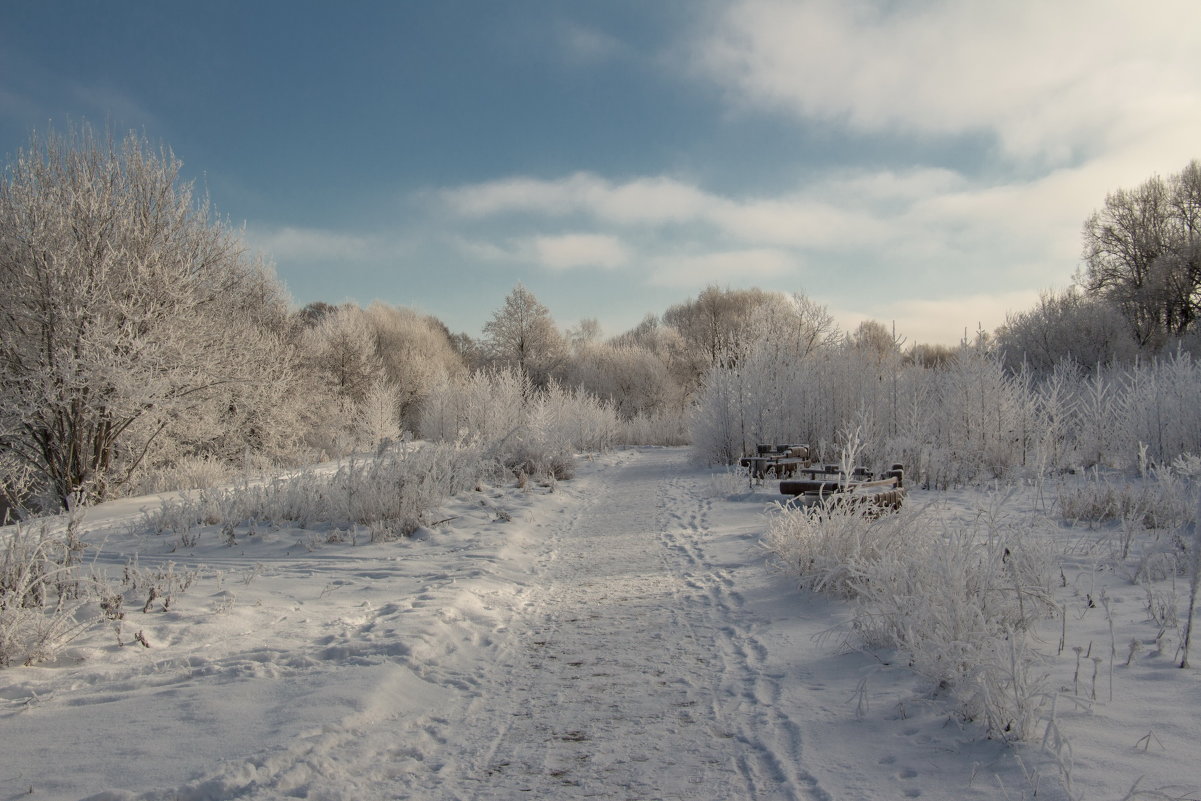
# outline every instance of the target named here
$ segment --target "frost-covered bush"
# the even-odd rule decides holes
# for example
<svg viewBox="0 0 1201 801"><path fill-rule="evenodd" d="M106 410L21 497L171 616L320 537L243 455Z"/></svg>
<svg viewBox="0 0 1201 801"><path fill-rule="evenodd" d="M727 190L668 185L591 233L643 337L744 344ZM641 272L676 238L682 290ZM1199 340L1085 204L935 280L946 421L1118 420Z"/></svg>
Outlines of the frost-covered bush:
<svg viewBox="0 0 1201 801"><path fill-rule="evenodd" d="M229 483L234 479L234 469L227 463L211 456L190 456L181 458L168 466L144 474L131 488L131 494L146 494L186 489L198 489L214 487Z"/></svg>
<svg viewBox="0 0 1201 801"><path fill-rule="evenodd" d="M618 439L621 444L629 446L656 445L665 446L686 445L690 443L690 436L686 419L678 410L663 410L653 414L638 414L627 420L622 421Z"/></svg>
<svg viewBox="0 0 1201 801"><path fill-rule="evenodd" d="M90 625L77 616L83 604L78 574L79 545L73 524L64 531L54 532L45 519L35 526L16 524L0 534L0 666L30 665L52 659L68 643Z"/></svg>
<svg viewBox="0 0 1201 801"><path fill-rule="evenodd" d="M375 449L391 441L400 439L402 432L399 422L401 394L397 386L379 376L371 383L363 397L355 407L353 421L357 443Z"/></svg>
<svg viewBox="0 0 1201 801"><path fill-rule="evenodd" d="M575 346L570 356L557 373L559 380L566 385L583 387L591 394L608 401L623 419L628 420L638 416L653 416L662 411L679 392L668 361L654 348L631 342L615 344L611 343L585 342Z"/></svg>
<svg viewBox="0 0 1201 801"><path fill-rule="evenodd" d="M192 497L166 501L146 516L152 531L192 536L197 526L225 525L230 527L293 524L305 528L319 524L335 527L362 526L370 529L375 539L387 539L409 533L423 523L423 515L441 503L445 498L476 486L486 468L478 448L434 443L423 447L393 450L373 458L348 460L332 475L308 471L295 476L223 490L205 490Z"/></svg>
<svg viewBox="0 0 1201 801"><path fill-rule="evenodd" d="M463 359L453 348L447 328L434 318L409 309L392 307L377 301L366 308L366 316L374 330L375 349L389 382L398 391L399 424L404 428L416 431L421 407L430 391L449 378L464 374L466 370Z"/></svg>
<svg viewBox="0 0 1201 801"><path fill-rule="evenodd" d="M1042 699L1024 632L1055 610L1051 598L1053 558L1018 528L1003 526L995 509L972 525L939 526L928 509L905 508L898 513L872 517L853 506L832 504L806 509L782 507L771 521L765 544L776 554L782 567L798 576L804 588L854 601L849 633L862 647L898 649L914 670L954 695L965 717L982 722L992 735L1022 739L1032 731Z"/></svg>
<svg viewBox="0 0 1201 801"><path fill-rule="evenodd" d="M53 499L49 508L65 508L76 493L95 501L121 493L138 472L188 453L288 450L295 435L295 373L285 337L287 302L283 288L260 260L250 257L238 234L213 214L208 202L182 179L182 164L169 152L133 134L119 141L86 125L34 137L0 175L0 374L0 452L14 454L33 469L36 495Z"/></svg>
<svg viewBox="0 0 1201 801"><path fill-rule="evenodd" d="M429 394L422 417L421 432L427 439L470 443L486 457L524 475L568 478L572 474L574 454L579 451L603 451L617 444L623 428L612 405L593 396L581 389L569 389L552 380L545 388L535 388L527 375L511 370L479 371L459 381L446 383Z"/></svg>
<svg viewBox="0 0 1201 801"><path fill-rule="evenodd" d="M537 393L528 377L514 370L480 370L460 379L444 381L430 393L422 413L419 430L422 438L437 441L461 441L487 444L496 442L510 435L522 426L528 401Z"/></svg>
<svg viewBox="0 0 1201 801"><path fill-rule="evenodd" d="M1185 453L1201 453L1201 405L1197 401L1201 394L1201 366L1185 352L1137 364L1125 373L1117 373L1113 380L1120 383L1120 391L1116 393L1114 415L1119 436L1110 446L1117 451L1118 466L1133 466L1139 454L1140 445L1146 452L1145 458L1155 464L1166 465Z"/></svg>
<svg viewBox="0 0 1201 801"><path fill-rule="evenodd" d="M706 374L689 423L694 458L704 464L731 464L762 442L807 442L821 460L835 459L845 430L856 428L862 432L864 461L877 469L897 461L905 464L911 481L935 489L997 479L1043 476L1078 467L1109 467L1130 470L1169 463L1182 454L1201 452L1201 369L1187 353L1116 367L1084 369L1069 360L1037 373L1020 363L1015 370L982 344L963 346L933 368L905 362L899 353L866 348L854 340L797 355L776 336L767 336L742 352L728 356Z"/></svg>
<svg viewBox="0 0 1201 801"><path fill-rule="evenodd" d="M904 540L916 519L908 512L886 515L873 519L852 506L824 504L812 507L781 506L771 518L764 544L775 554L781 567L798 578L803 589L845 599L852 597L865 568L883 558L883 551Z"/></svg>
<svg viewBox="0 0 1201 801"><path fill-rule="evenodd" d="M1060 516L1070 523L1082 523L1092 526L1111 521L1120 521L1148 529L1174 528L1190 523L1195 515L1194 490L1188 477L1169 467L1151 469L1144 479L1132 479L1110 472L1090 471L1081 480L1062 483L1058 497Z"/></svg>
<svg viewBox="0 0 1201 801"><path fill-rule="evenodd" d="M753 447L756 437L747 435L743 421L746 404L743 376L736 370L717 368L710 373L690 420L690 438L692 443L694 460L704 464L733 465Z"/></svg>

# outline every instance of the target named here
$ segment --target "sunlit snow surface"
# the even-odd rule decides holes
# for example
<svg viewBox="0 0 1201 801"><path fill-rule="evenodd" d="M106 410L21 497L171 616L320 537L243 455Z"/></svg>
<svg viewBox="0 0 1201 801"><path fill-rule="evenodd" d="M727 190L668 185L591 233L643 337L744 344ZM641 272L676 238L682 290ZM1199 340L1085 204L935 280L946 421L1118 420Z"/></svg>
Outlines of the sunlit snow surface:
<svg viewBox="0 0 1201 801"><path fill-rule="evenodd" d="M217 527L205 528L196 547L184 549L171 534L144 534L138 508L156 499L127 500L94 510L86 539L93 568L118 573L135 552L143 569L168 560L198 576L167 612L128 608L120 632L102 628L75 643L54 664L0 671L0 798L67 799L502 799L525 798L704 799L1066 798L1061 768L1034 743L1016 749L986 739L890 654L845 650L842 604L798 592L790 578L772 570L760 541L774 495L769 487L745 491L689 465L685 449L646 449L581 460L577 479L549 488L486 487L451 501L437 517L450 519L407 540L384 544L323 542L328 532L260 530L226 546ZM1063 690L1055 720L1071 747L1071 788L1080 798L1121 799L1133 785L1182 798L1201 794L1198 672L1174 667L1175 640L1158 653L1145 590L1106 561L1105 533L1058 527L1039 511L1033 490L1012 499L1006 513L1068 549L1059 601L1069 613L1063 652L1056 620L1039 633L1050 690ZM973 515L985 492L915 493L909 503L937 502L942 515ZM1076 675L1074 646L1090 647L1103 660L1094 686L1092 659ZM1110 671L1111 634L1101 597L1107 602L1119 653ZM1141 643L1126 667L1131 640ZM132 642L140 630L150 648Z"/></svg>

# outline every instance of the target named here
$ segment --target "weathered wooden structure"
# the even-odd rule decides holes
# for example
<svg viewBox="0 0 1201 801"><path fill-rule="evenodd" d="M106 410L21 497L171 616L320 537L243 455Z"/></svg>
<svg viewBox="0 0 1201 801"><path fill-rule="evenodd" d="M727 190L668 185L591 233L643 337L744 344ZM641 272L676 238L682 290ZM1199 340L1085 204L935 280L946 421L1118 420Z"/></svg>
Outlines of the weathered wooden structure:
<svg viewBox="0 0 1201 801"><path fill-rule="evenodd" d="M905 494L903 465L895 464L881 477L877 477L865 468L857 467L848 475L842 473L836 464L800 469L797 474L804 477L780 482L780 494L796 496L802 503L809 504L823 502L861 504L878 509L899 509L904 501Z"/></svg>

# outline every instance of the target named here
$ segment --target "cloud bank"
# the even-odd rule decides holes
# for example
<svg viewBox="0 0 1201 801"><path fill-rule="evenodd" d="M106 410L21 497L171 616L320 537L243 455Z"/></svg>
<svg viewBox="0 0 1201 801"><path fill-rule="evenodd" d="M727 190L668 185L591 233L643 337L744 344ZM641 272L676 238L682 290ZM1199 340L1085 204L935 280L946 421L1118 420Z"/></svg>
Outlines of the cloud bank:
<svg viewBox="0 0 1201 801"><path fill-rule="evenodd" d="M810 165L808 180L783 191L730 193L712 189L696 178L664 173L615 178L585 170L550 178L517 175L444 189L438 197L458 224L504 226L509 242L497 250L553 271L590 265L631 270L630 279L651 286L696 290L711 283L801 290L838 308L858 307L881 319L894 318L922 336L944 341L965 326L996 327L1007 312L1032 304L1041 288L1066 286L1079 263L1081 224L1109 192L1182 167L1196 156L1201 112L1201 11L1182 0L1067 2L964 3L947 0L905 4L864 0L742 0L722 5L671 51L681 75L722 91L727 115L771 114L852 136L920 142L933 163L888 163L884 159ZM968 140L980 159L967 167L937 162L938 142L952 148Z"/></svg>
<svg viewBox="0 0 1201 801"><path fill-rule="evenodd" d="M979 133L991 135L1008 158L1062 164L1125 149L1199 119L1197 75L1201 67L1198 6L1186 0L1059 2L1023 0L1001 3L956 2L885 3L860 0L745 0L728 6L694 45L695 66L703 76L728 90L731 104L749 103L780 109L804 121L821 119L859 131L945 136Z"/></svg>

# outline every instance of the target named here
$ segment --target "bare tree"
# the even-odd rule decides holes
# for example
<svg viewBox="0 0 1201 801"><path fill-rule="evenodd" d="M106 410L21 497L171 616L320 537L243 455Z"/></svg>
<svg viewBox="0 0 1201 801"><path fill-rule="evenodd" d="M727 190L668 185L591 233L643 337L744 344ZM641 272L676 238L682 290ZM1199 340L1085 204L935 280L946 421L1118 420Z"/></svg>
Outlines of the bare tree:
<svg viewBox="0 0 1201 801"><path fill-rule="evenodd" d="M153 150L133 134L119 143L84 126L62 135L35 136L7 167L0 188L0 389L0 453L29 465L60 504L79 494L98 499L126 481L165 431L191 423L198 409L221 414L210 402L235 385L275 373L285 355L279 338L268 331L287 315L282 290L261 264L247 257L240 240L223 223L211 219L206 198L195 198L191 185L180 181L180 162L167 150Z"/></svg>
<svg viewBox="0 0 1201 801"><path fill-rule="evenodd" d="M795 352L804 354L837 341L837 328L827 310L800 293L789 295L757 289L732 290L709 286L695 298L673 306L663 314L663 321L677 330L701 364L710 367L734 362L756 342L765 337L779 339Z"/></svg>
<svg viewBox="0 0 1201 801"><path fill-rule="evenodd" d="M567 332L567 340L573 350L579 350L599 341L601 337L601 327L599 321L595 318L585 318L580 320L579 324Z"/></svg>
<svg viewBox="0 0 1201 801"><path fill-rule="evenodd" d="M484 327L489 357L493 363L503 367L511 367L530 377L537 383L543 383L565 353L564 339L554 324L548 309L527 289L519 283L506 298L504 304Z"/></svg>
<svg viewBox="0 0 1201 801"><path fill-rule="evenodd" d="M770 294L759 289L733 290L711 285L699 293L697 297L671 307L664 312L663 321L676 329L704 364L715 366L735 357L749 343L755 311L769 302Z"/></svg>
<svg viewBox="0 0 1201 801"><path fill-rule="evenodd" d="M1133 190L1121 189L1107 196L1104 208L1085 221L1084 234L1085 288L1110 300L1122 311L1140 347L1159 348L1171 337L1181 337L1191 329L1201 309L1201 165L1194 161L1180 173L1166 180L1155 176Z"/></svg>

